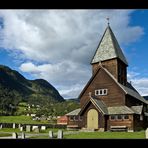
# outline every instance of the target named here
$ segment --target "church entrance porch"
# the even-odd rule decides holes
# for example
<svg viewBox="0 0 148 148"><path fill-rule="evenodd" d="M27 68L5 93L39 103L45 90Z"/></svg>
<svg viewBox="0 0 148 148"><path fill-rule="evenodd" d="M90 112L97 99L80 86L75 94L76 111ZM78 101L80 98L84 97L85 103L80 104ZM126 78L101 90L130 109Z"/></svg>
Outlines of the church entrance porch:
<svg viewBox="0 0 148 148"><path fill-rule="evenodd" d="M87 114L87 129L98 129L98 112L94 109L90 109Z"/></svg>

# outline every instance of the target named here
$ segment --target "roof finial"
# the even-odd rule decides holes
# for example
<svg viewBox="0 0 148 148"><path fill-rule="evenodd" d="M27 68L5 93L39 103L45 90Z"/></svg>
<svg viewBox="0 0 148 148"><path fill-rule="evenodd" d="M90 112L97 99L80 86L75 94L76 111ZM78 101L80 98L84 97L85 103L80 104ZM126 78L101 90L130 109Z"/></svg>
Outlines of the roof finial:
<svg viewBox="0 0 148 148"><path fill-rule="evenodd" d="M110 23L109 24L109 19L111 18L108 17L106 18L108 22L108 27Z"/></svg>

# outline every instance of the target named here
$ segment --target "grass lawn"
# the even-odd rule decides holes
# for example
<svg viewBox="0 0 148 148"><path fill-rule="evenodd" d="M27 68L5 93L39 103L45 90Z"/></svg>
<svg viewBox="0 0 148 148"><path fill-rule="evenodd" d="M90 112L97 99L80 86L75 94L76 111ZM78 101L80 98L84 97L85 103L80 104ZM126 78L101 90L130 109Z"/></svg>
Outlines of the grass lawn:
<svg viewBox="0 0 148 148"><path fill-rule="evenodd" d="M10 128L2 128L1 130L0 128L0 132L14 132L21 133L19 129L17 127L16 129ZM40 133L49 133L49 131L53 131L55 133L56 131L57 133L59 129L55 128L48 128L45 130L41 130ZM39 134L37 132L33 132L33 131L30 132L22 131L26 133L30 133ZM61 129L63 132L68 130L65 129Z"/></svg>
<svg viewBox="0 0 148 148"><path fill-rule="evenodd" d="M67 139L145 139L145 132L143 131L139 131L141 132L81 132L77 134L69 135L65 135L64 138Z"/></svg>
<svg viewBox="0 0 148 148"><path fill-rule="evenodd" d="M6 133L0 133L0 137L3 137L12 136L12 134Z"/></svg>
<svg viewBox="0 0 148 148"><path fill-rule="evenodd" d="M134 133L130 132L132 133L128 132L82 132L75 134L64 135L64 139L145 139L145 132L143 131L139 131L141 132L132 132ZM42 136L37 136L29 137L32 139L49 139L49 137L44 135L40 135Z"/></svg>
<svg viewBox="0 0 148 148"><path fill-rule="evenodd" d="M47 121L36 121L32 120L32 117L28 116L0 116L0 122L3 123L17 123L32 124L48 124L50 123L46 120Z"/></svg>

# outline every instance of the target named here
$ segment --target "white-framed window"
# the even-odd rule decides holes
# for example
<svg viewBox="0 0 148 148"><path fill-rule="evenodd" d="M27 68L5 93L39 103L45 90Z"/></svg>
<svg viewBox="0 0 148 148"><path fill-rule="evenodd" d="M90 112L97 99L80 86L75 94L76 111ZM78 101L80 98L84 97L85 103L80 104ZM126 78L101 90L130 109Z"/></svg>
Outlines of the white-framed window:
<svg viewBox="0 0 148 148"><path fill-rule="evenodd" d="M101 95L107 95L108 91L107 89L97 89L99 90L95 90L95 94L96 96Z"/></svg>
<svg viewBox="0 0 148 148"><path fill-rule="evenodd" d="M117 120L122 120L123 116L121 115L117 115Z"/></svg>
<svg viewBox="0 0 148 148"><path fill-rule="evenodd" d="M129 119L129 115L124 115L123 118L124 120L128 120Z"/></svg>
<svg viewBox="0 0 148 148"><path fill-rule="evenodd" d="M110 118L111 120L115 120L116 118L116 116L115 115L111 115Z"/></svg>

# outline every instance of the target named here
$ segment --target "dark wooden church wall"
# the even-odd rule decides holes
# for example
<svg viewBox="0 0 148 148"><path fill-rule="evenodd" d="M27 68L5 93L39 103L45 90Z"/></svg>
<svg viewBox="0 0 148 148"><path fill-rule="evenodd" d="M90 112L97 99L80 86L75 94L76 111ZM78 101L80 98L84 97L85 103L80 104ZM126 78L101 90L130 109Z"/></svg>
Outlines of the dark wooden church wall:
<svg viewBox="0 0 148 148"><path fill-rule="evenodd" d="M119 87L112 79L112 78L109 77L108 74L101 69L100 70L89 86L88 86L86 90L82 96L80 102L81 106L82 106L90 99L89 94L90 91L92 94L92 96L95 96L95 91L97 89L108 89L108 94L103 96L96 96L99 99L103 100L107 106L115 106L124 105L125 103L125 95L123 91Z"/></svg>

